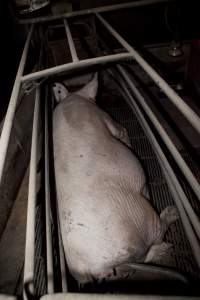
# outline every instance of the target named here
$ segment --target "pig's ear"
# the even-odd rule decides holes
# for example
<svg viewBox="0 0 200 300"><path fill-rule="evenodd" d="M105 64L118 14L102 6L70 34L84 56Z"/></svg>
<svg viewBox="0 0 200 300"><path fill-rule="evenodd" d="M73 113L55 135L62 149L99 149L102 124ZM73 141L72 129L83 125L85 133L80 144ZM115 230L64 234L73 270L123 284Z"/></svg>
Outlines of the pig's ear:
<svg viewBox="0 0 200 300"><path fill-rule="evenodd" d="M96 72L92 80L80 90L75 93L87 99L93 99L95 102L96 94L97 96L98 84L98 75Z"/></svg>
<svg viewBox="0 0 200 300"><path fill-rule="evenodd" d="M56 102L60 102L66 98L69 93L65 86L63 84L59 83L54 83L53 86L53 91L56 101Z"/></svg>

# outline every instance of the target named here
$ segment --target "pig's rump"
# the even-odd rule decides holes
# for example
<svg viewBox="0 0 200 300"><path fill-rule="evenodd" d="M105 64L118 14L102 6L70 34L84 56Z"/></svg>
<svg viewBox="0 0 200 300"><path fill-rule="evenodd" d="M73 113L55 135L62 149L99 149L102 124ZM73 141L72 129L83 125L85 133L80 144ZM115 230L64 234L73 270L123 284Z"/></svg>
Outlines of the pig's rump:
<svg viewBox="0 0 200 300"><path fill-rule="evenodd" d="M161 231L160 220L146 199L140 194L145 186L145 175L139 162L128 147L114 137L110 132L105 121L106 114L94 104L78 98L77 100L60 103L54 113L53 135L54 145L54 158L56 181L56 187L62 238L66 257L69 268L76 279L80 282L90 281L94 277L106 276L115 265L129 261L138 262L143 261L149 248L154 241L158 239Z"/></svg>

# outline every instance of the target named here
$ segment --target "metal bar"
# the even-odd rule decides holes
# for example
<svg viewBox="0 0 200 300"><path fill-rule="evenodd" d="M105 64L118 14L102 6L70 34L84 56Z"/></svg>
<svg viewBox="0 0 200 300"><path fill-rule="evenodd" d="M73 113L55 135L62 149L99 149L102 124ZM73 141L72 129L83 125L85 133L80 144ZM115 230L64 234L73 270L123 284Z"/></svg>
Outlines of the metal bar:
<svg viewBox="0 0 200 300"><path fill-rule="evenodd" d="M164 173L168 175L165 177L171 192L174 200L179 212L186 235L189 241L195 258L199 267L200 267L200 246L194 232L184 208L181 201L181 196L179 193L181 187L179 183L173 170L168 162L166 157L163 152L148 124L143 115L139 107L130 93L122 78L120 76L119 84L127 97L124 97L129 105L132 109L137 115L140 120L140 123L148 137L151 144L159 160L162 169Z"/></svg>
<svg viewBox="0 0 200 300"><path fill-rule="evenodd" d="M79 61L75 47L75 46L70 30L68 23L66 19L63 19L63 21L67 37L68 41L71 54L72 58L73 63L74 62L78 62Z"/></svg>
<svg viewBox="0 0 200 300"><path fill-rule="evenodd" d="M62 292L65 293L68 291L67 282L66 268L65 263L65 258L63 246L61 234L60 222L59 217L58 210L57 208L57 215L58 231L59 248L60 262L61 273L62 285ZM56 207L58 208L58 206Z"/></svg>
<svg viewBox="0 0 200 300"><path fill-rule="evenodd" d="M121 66L117 66L118 69L121 75L127 83L129 87L140 104L154 125L159 134L161 138L164 142L170 152L183 173L188 182L191 186L200 201L200 186L198 182L183 159L173 143L162 126L158 120L155 115L146 103L144 98L135 85L131 79L127 71ZM194 227L197 235L200 240L200 222L187 198L182 189L178 192L182 195L181 198L183 205L189 216L192 224Z"/></svg>
<svg viewBox="0 0 200 300"><path fill-rule="evenodd" d="M59 247L59 251L60 269L61 273L62 291L63 293L67 293L68 292L67 279L66 267L64 251L62 240L61 231L60 221L59 214L59 210L58 201L59 200L55 199L56 208L56 212L57 230ZM50 103L53 103L53 98L52 96L52 102ZM53 105L52 107L52 114L53 112Z"/></svg>
<svg viewBox="0 0 200 300"><path fill-rule="evenodd" d="M34 80L50 76L61 73L67 71L76 70L81 68L93 66L110 62L117 62L125 59L130 58L133 56L129 53L119 53L121 54L116 54L99 57L95 58L87 59L81 61L68 63L54 67L40 71L35 72L24 76L21 78L22 82L25 82Z"/></svg>
<svg viewBox="0 0 200 300"><path fill-rule="evenodd" d="M180 295L182 296L166 295L153 295L127 294L105 294L101 293L97 294L93 293L70 293L64 294L66 295L59 293L61 294L56 294L53 296L49 295L45 295L40 299L45 300L91 300L89 299L96 300L195 300L199 299L195 296L188 296Z"/></svg>
<svg viewBox="0 0 200 300"><path fill-rule="evenodd" d="M27 214L26 237L25 252L24 275L24 295L26 299L27 291L32 294L34 293L33 279L34 277L34 268L35 246L35 227L36 205L36 197L37 189L36 185L37 167L37 160L38 138L40 102L40 89L38 86L36 90L35 102L34 113L33 124L32 139L31 150L30 167L29 182L28 199Z"/></svg>
<svg viewBox="0 0 200 300"><path fill-rule="evenodd" d="M5 161L6 156L11 133L11 131L14 119L16 107L21 85L21 77L23 74L27 56L30 43L33 31L33 25L32 25L28 35L26 41L22 55L19 66L15 81L12 92L9 104L5 118L0 140L0 184L1 184Z"/></svg>
<svg viewBox="0 0 200 300"><path fill-rule="evenodd" d="M157 4L167 3L171 2L175 2L177 0L139 0L141 1L128 2L128 3L113 5L108 5L106 6L89 9L82 10L58 15L54 16L50 16L34 18L25 19L19 20L19 22L24 24L26 23L30 23L47 22L64 18L67 18L79 16L86 15L98 12L106 12L113 11L130 8L136 7L140 7L148 5Z"/></svg>
<svg viewBox="0 0 200 300"><path fill-rule="evenodd" d="M45 193L45 201L46 223L46 240L47 262L47 291L50 295L54 293L54 282L53 277L54 279L53 262L52 235L51 226L51 222L50 217L51 213L50 196L50 188L49 167L49 136L48 132L49 124L48 110L49 100L48 86L46 86L45 95L45 137L44 135L45 141Z"/></svg>
<svg viewBox="0 0 200 300"><path fill-rule="evenodd" d="M132 56L136 61L146 72L160 89L166 94L171 101L184 116L191 124L196 130L199 134L200 132L200 118L183 100L169 85L153 68L149 65L135 49L123 39L111 25L101 16L97 13L96 12L96 16L105 27L117 40L125 49L127 49Z"/></svg>

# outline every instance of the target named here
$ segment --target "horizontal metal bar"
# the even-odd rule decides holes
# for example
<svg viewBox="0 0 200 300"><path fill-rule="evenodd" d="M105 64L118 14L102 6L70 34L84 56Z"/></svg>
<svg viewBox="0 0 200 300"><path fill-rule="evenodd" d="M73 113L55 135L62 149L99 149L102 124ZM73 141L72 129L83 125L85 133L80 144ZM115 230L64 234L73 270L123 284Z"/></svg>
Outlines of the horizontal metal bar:
<svg viewBox="0 0 200 300"><path fill-rule="evenodd" d="M1 185L2 178L5 162L7 152L11 133L11 131L14 119L17 103L21 85L21 77L23 74L25 66L27 56L30 43L33 31L33 25L32 25L27 37L22 55L19 66L15 81L12 92L10 100L5 118L0 140L0 183Z"/></svg>
<svg viewBox="0 0 200 300"><path fill-rule="evenodd" d="M34 278L34 268L35 246L35 228L36 206L36 198L37 188L36 184L37 168L37 160L38 138L39 123L40 101L40 88L37 86L35 99L34 116L33 120L32 141L31 147L30 170L29 180L28 197L27 216L26 235L25 254L24 271L24 297L27 298L27 289L32 295L34 292L33 280Z"/></svg>
<svg viewBox="0 0 200 300"><path fill-rule="evenodd" d="M134 1L121 4L111 5L89 9L82 10L53 16L48 16L35 18L23 19L19 20L19 22L24 24L31 23L47 22L64 18L67 18L79 16L86 15L98 12L106 12L113 11L130 8L136 7L140 7L148 5L157 4L159 4L171 2L175 2L177 0L141 0L139 1Z"/></svg>
<svg viewBox="0 0 200 300"><path fill-rule="evenodd" d="M182 189L177 179L175 174L166 157L161 148L148 124L143 115L139 107L129 91L121 75L118 81L119 84L118 89L121 85L122 92L123 90L125 94L125 99L129 105L133 110L136 114L145 133L146 133L149 140L159 160L161 169L163 170L164 174L168 174L165 177L174 200L180 215L185 232L188 239L190 243L193 253L199 268L200 266L200 246L186 213L181 200L182 194L183 193L179 193Z"/></svg>
<svg viewBox="0 0 200 300"><path fill-rule="evenodd" d="M197 300L197 297L187 296L182 296L184 295L179 296L169 295L171 296L159 295L151 295L131 294L106 294L98 293L100 294L90 293L71 293L63 294L59 293L59 294L50 295L46 295L40 298L42 300L86 300L90 299L95 300L142 300L191 300Z"/></svg>
<svg viewBox="0 0 200 300"><path fill-rule="evenodd" d="M169 85L153 68L149 65L135 49L123 39L111 25L101 16L97 13L96 16L105 27L117 40L125 49L127 49L132 56L138 64L142 67L155 83L168 97L171 101L184 116L188 121L196 130L199 134L200 132L200 118L184 101Z"/></svg>
<svg viewBox="0 0 200 300"><path fill-rule="evenodd" d="M76 62L67 63L62 65L57 66L47 69L39 71L23 76L21 79L22 82L30 81L39 79L44 77L48 77L54 75L56 75L63 72L80 69L80 68L84 68L101 64L112 62L118 62L122 60L127 59L132 57L132 55L128 53L119 53L121 54L116 54L99 57L95 58L87 59Z"/></svg>
<svg viewBox="0 0 200 300"><path fill-rule="evenodd" d="M75 47L74 43L70 30L68 23L66 19L63 19L63 21L67 37L70 50L72 58L72 61L75 62L79 61Z"/></svg>
<svg viewBox="0 0 200 300"><path fill-rule="evenodd" d="M170 152L183 173L188 182L191 186L197 196L198 200L200 200L200 186L198 182L183 159L173 143L164 129L150 108L146 103L144 98L131 79L127 71L122 66L117 66L118 69L121 75L127 83L136 98L139 102L142 107L147 114L151 121L154 125L161 138L164 142ZM200 240L200 224L199 220L194 211L191 205L182 190L180 190L182 203L189 216L197 235Z"/></svg>

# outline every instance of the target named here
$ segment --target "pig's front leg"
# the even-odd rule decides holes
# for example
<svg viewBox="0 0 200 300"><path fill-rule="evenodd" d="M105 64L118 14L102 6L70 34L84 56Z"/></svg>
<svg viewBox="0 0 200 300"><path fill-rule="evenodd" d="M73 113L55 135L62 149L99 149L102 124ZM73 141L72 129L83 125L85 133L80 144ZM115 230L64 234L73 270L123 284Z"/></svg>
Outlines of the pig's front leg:
<svg viewBox="0 0 200 300"><path fill-rule="evenodd" d="M114 137L118 139L129 147L131 148L131 144L127 131L128 130L121 125L116 122L112 119L110 117L108 114L104 113L103 116L103 118L110 132Z"/></svg>

